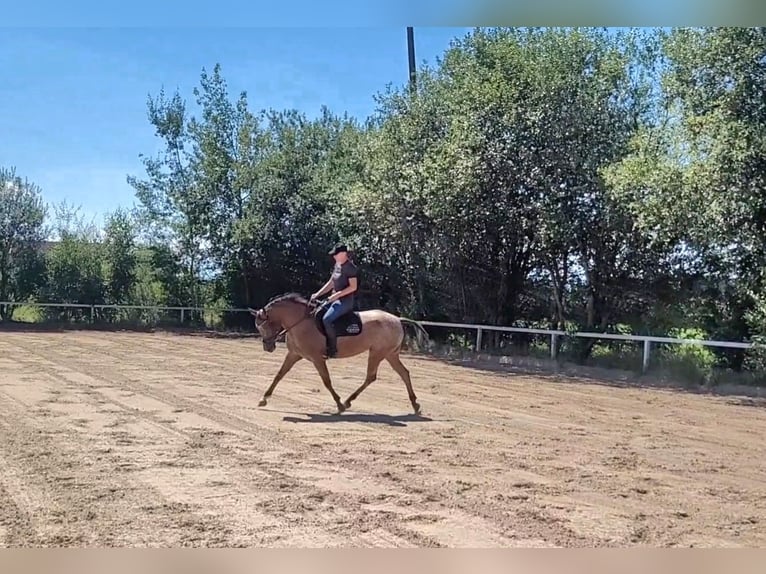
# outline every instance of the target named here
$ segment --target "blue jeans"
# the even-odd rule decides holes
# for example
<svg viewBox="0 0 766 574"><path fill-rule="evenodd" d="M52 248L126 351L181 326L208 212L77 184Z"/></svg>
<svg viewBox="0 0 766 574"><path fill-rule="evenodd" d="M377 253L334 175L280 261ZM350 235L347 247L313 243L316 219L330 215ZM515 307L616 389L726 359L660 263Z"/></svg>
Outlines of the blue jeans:
<svg viewBox="0 0 766 574"><path fill-rule="evenodd" d="M328 332L332 331L331 335L335 333L332 327L332 323L333 323L342 316L353 310L353 297L342 297L344 298L334 301L328 308L322 319L324 325Z"/></svg>

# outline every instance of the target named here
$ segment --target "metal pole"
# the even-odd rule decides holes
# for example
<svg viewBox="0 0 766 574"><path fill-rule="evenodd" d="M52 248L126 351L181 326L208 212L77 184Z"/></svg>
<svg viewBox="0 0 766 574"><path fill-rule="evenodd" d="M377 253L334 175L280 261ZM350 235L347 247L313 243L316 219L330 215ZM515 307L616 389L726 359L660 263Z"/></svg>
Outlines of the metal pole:
<svg viewBox="0 0 766 574"><path fill-rule="evenodd" d="M644 340L643 350L642 365L642 371L644 374L648 372L650 363L651 341L647 339L648 340Z"/></svg>
<svg viewBox="0 0 766 574"><path fill-rule="evenodd" d="M552 333L550 337L550 356L551 360L556 360L557 356L557 334L553 333Z"/></svg>
<svg viewBox="0 0 766 574"><path fill-rule="evenodd" d="M409 85L411 94L414 94L416 90L416 71L413 27L407 27L407 41L408 47L409 69Z"/></svg>

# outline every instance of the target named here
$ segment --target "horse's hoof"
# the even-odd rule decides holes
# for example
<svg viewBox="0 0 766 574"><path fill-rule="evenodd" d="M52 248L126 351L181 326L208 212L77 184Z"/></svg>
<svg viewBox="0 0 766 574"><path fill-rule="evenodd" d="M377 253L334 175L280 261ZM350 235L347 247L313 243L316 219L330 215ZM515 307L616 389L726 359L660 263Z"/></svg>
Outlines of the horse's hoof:
<svg viewBox="0 0 766 574"><path fill-rule="evenodd" d="M346 408L344 405L340 404L338 404L338 414L342 414L346 409Z"/></svg>
<svg viewBox="0 0 766 574"><path fill-rule="evenodd" d="M258 404L259 407L263 407L267 405L267 401L266 399L262 399Z"/></svg>
<svg viewBox="0 0 766 574"><path fill-rule="evenodd" d="M343 404L344 408L347 409L351 408L351 401L347 399Z"/></svg>
<svg viewBox="0 0 766 574"><path fill-rule="evenodd" d="M413 406L414 408L414 412L416 415L420 415L421 413L421 406L417 403L416 402Z"/></svg>

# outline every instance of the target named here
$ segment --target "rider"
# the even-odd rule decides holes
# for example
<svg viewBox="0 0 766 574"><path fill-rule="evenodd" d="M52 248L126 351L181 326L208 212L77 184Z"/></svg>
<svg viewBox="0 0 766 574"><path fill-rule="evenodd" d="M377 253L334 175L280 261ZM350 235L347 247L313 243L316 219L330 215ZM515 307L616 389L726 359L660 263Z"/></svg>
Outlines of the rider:
<svg viewBox="0 0 766 574"><path fill-rule="evenodd" d="M342 244L337 244L329 253L336 261L330 279L316 292L311 297L312 301L320 297L325 293L332 289L333 293L328 299L330 305L322 319L327 336L327 358L334 357L337 353L337 336L333 323L341 317L354 309L355 295L358 287L357 266L349 259L347 247Z"/></svg>

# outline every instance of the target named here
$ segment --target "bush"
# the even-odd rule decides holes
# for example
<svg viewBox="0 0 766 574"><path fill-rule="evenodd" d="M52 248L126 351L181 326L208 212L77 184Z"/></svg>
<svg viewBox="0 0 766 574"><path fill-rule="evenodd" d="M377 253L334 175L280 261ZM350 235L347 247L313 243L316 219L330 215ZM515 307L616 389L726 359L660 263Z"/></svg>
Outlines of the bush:
<svg viewBox="0 0 766 574"><path fill-rule="evenodd" d="M754 306L745 315L745 319L751 331L755 335L750 339L758 346L747 351L744 366L747 370L756 371L766 371L766 348L762 348L766 345L766 295L760 294L752 294L754 302Z"/></svg>
<svg viewBox="0 0 766 574"><path fill-rule="evenodd" d="M690 344L672 344L660 350L660 358L662 365L668 369L674 375L690 383L705 384L712 380L713 370L717 361L716 356L710 347L692 343ZM668 337L684 339L708 339L707 333L701 329L689 328L675 328L668 333Z"/></svg>
<svg viewBox="0 0 766 574"><path fill-rule="evenodd" d="M12 321L31 323L39 323L43 322L45 315L42 308L31 303L26 305L16 306L12 307L12 311L10 314Z"/></svg>

